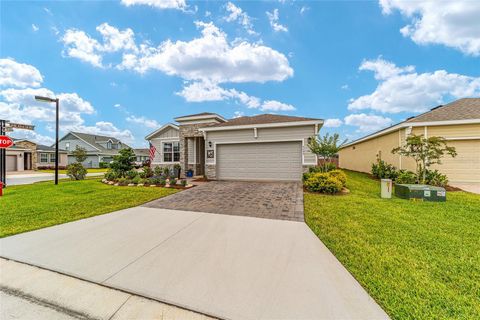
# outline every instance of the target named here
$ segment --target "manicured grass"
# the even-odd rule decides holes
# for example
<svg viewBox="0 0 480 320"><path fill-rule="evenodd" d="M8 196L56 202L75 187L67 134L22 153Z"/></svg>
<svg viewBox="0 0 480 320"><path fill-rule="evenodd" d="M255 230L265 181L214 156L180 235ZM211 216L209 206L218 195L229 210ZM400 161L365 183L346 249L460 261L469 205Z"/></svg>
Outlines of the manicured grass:
<svg viewBox="0 0 480 320"><path fill-rule="evenodd" d="M347 186L352 192L347 196L329 196L305 193L305 213L307 224L389 315L395 319L480 319L480 195L463 192L447 192L447 203L413 202L397 198L390 199L380 199L380 184L364 174L354 172L347 172L348 178Z"/></svg>
<svg viewBox="0 0 480 320"><path fill-rule="evenodd" d="M108 168L88 168L87 171L87 173L103 173L108 171ZM56 170L52 170L48 169L49 170L38 170L38 172L49 173L54 173L55 171ZM67 170L63 169L58 171L60 172L58 173L62 174L66 174Z"/></svg>
<svg viewBox="0 0 480 320"><path fill-rule="evenodd" d="M12 186L4 189L4 196L0 198L0 237L11 235L71 221L77 220L131 207L178 192L177 189L141 187L116 187L103 184L97 179L90 179L81 181L60 181L58 186L48 182L19 186Z"/></svg>

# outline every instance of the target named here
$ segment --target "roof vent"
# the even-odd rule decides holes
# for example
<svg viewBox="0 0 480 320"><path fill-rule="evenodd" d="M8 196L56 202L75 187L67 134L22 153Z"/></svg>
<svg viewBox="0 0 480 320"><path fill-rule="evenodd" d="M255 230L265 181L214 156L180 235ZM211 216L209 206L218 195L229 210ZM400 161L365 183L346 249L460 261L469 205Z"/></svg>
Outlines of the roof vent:
<svg viewBox="0 0 480 320"><path fill-rule="evenodd" d="M410 116L412 117L409 117L405 120L407 121L412 119L416 117L414 116Z"/></svg>
<svg viewBox="0 0 480 320"><path fill-rule="evenodd" d="M430 111L436 110L437 109L443 106L444 105L439 105L435 107L430 109Z"/></svg>

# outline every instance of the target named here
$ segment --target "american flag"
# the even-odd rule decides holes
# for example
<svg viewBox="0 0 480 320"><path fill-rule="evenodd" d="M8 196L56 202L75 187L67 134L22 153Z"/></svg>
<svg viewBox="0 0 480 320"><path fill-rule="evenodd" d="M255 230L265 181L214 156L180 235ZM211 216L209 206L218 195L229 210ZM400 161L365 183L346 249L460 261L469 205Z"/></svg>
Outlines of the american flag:
<svg viewBox="0 0 480 320"><path fill-rule="evenodd" d="M149 154L150 162L153 162L153 160L155 156L156 149L155 146L150 143L149 144Z"/></svg>

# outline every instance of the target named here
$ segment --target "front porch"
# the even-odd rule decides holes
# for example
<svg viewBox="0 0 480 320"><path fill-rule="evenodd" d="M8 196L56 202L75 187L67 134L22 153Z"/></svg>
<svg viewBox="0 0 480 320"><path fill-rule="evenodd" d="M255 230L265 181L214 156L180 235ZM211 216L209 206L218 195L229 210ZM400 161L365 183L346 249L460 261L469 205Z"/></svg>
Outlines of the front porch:
<svg viewBox="0 0 480 320"><path fill-rule="evenodd" d="M192 170L193 172L193 176L201 176L205 175L205 141L203 136L185 136L180 138L180 148L181 152L180 159L180 164L181 164L183 173L186 175L187 171Z"/></svg>

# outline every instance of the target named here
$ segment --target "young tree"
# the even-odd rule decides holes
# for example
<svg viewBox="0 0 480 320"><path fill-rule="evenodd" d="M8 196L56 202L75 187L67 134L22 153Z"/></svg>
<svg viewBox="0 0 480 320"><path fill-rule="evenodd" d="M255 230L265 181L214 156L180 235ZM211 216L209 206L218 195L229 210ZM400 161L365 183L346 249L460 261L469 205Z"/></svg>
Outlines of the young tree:
<svg viewBox="0 0 480 320"><path fill-rule="evenodd" d="M308 146L312 153L316 154L324 159L322 168L324 172L328 171L328 167L332 160L337 154L342 145L346 143L348 139L346 139L341 143L339 143L340 139L340 135L336 133L330 136L330 134L328 133L323 136L312 136L309 140Z"/></svg>
<svg viewBox="0 0 480 320"><path fill-rule="evenodd" d="M110 168L120 177L125 177L126 173L134 168L134 162L136 158L134 151L130 148L126 148L119 151L119 155L115 156L114 157L112 163L110 164Z"/></svg>
<svg viewBox="0 0 480 320"><path fill-rule="evenodd" d="M83 165L82 162L83 162L87 159L86 149L78 146L77 145L75 149L72 153L75 158L76 162L71 164L67 166L67 175L73 180L84 180L87 173L87 171Z"/></svg>
<svg viewBox="0 0 480 320"><path fill-rule="evenodd" d="M393 154L397 153L401 155L413 158L416 163L416 171L419 181L424 184L426 179L426 173L432 164L441 164L441 158L447 155L454 157L457 155L455 148L448 146L445 138L433 136L426 139L423 135L416 135L414 134L407 137L405 145L401 147L394 148L392 151Z"/></svg>

